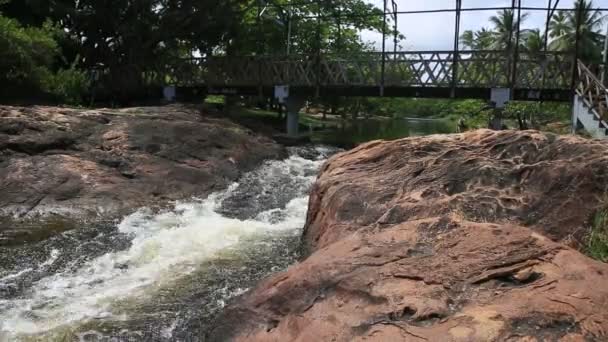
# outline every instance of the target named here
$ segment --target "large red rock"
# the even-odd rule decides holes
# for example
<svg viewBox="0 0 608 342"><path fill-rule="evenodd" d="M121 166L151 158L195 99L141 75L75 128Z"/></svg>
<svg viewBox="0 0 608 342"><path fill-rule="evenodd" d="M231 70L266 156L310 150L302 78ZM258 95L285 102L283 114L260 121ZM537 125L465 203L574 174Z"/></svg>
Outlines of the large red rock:
<svg viewBox="0 0 608 342"><path fill-rule="evenodd" d="M0 106L0 245L46 237L45 228L28 228L43 226L36 221L35 225L13 223L12 216L27 217L50 213L65 214L70 217L94 217L101 213L104 218L122 215L142 206L161 206L174 201L196 196L204 197L212 192L223 189L238 178L243 172L253 169L265 160L281 158L285 153L284 149L273 141L229 120L208 115L197 108L181 105L116 109L76 109L53 107L20 107ZM9 223L4 223L3 216L10 217Z"/></svg>
<svg viewBox="0 0 608 342"><path fill-rule="evenodd" d="M211 117L192 107L174 106L84 110L54 107L16 107L0 106L0 205L0 212L24 214L31 211L69 208L79 212L115 212L124 209L131 210L140 206L186 198L195 195L203 197L211 192L221 189L238 178L242 172L252 169L265 160L282 156L285 150L272 141L228 120Z"/></svg>
<svg viewBox="0 0 608 342"><path fill-rule="evenodd" d="M529 132L495 132L483 130L460 135L436 136L369 143L334 157L326 164L312 192L307 225L303 236L306 258L285 272L274 275L234 302L222 313L208 336L210 340L264 341L520 341L606 341L608 335L608 265L588 258L575 249L583 238L587 220L600 204L608 181L608 145L601 142Z"/></svg>

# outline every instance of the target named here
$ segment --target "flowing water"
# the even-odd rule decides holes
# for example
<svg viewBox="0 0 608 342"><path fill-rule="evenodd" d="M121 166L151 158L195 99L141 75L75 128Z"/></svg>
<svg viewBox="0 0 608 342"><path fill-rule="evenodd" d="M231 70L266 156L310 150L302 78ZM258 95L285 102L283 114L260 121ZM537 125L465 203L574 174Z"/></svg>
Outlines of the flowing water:
<svg viewBox="0 0 608 342"><path fill-rule="evenodd" d="M202 339L214 316L230 299L244 292L263 276L283 269L296 260L300 234L304 224L308 201L308 190L325 158L334 151L329 147L291 148L289 158L282 161L269 161L254 171L246 174L228 189L205 198L175 203L173 208L157 212L143 208L115 223L93 222L54 236L41 242L0 249L0 341L197 341Z"/></svg>

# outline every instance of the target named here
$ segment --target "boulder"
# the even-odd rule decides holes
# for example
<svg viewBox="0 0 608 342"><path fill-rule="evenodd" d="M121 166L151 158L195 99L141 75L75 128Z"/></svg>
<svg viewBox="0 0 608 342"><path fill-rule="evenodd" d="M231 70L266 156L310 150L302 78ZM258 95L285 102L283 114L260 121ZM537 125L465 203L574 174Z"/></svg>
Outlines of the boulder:
<svg viewBox="0 0 608 342"><path fill-rule="evenodd" d="M120 215L139 207L157 205L194 196L205 196L211 192L222 189L238 178L241 173L253 169L264 160L280 158L285 154L284 149L269 138L255 134L250 130L225 119L205 115L195 107L175 106L93 110L50 107L16 107L0 106L0 206L2 214L24 216L36 213L67 213L87 216L94 214Z"/></svg>
<svg viewBox="0 0 608 342"><path fill-rule="evenodd" d="M208 332L207 340L267 341L608 341L608 285L608 265L588 258L577 250L585 234L588 219L601 204L608 182L608 146L603 142L524 131L497 132L481 130L462 134L409 138L390 142L376 141L332 157L325 165L312 191L306 227L303 235L304 253L302 262L261 282L258 286L232 302L217 318Z"/></svg>

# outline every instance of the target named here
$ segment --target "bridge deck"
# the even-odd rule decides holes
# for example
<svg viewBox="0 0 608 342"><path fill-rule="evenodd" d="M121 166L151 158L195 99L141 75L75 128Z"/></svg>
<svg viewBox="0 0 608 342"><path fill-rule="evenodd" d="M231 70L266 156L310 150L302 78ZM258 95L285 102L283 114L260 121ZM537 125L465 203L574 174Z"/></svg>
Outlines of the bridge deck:
<svg viewBox="0 0 608 342"><path fill-rule="evenodd" d="M572 55L561 52L520 53L516 58L503 51L437 51L423 52L369 53L348 56L334 55L214 57L192 59L178 70L171 70L169 81L183 94L203 92L218 94L267 95L271 96L275 85L289 85L291 93L313 96L376 96L399 97L472 98L488 99L492 88L512 88L514 98L520 100L543 100L572 101Z"/></svg>

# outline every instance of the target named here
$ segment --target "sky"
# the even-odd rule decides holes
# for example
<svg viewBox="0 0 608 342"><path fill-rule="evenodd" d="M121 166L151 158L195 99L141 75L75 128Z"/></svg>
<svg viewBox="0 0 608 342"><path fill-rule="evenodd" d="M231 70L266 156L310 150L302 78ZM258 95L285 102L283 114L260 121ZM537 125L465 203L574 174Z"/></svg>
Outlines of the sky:
<svg viewBox="0 0 608 342"><path fill-rule="evenodd" d="M399 31L406 36L406 41L401 43L401 50L449 50L453 49L455 25L455 14L451 13L414 14L403 14L398 17ZM455 8L455 0L396 0L399 11L430 10L450 8ZM465 30L477 30L483 27L491 28L488 18L495 14L495 11L480 11L478 12L463 12L461 19L461 32ZM511 0L463 0L463 8L488 7L511 7ZM544 32L546 16L546 11L530 12L528 19L522 23L522 29L540 28ZM372 43L377 49L381 50L382 35L374 32L364 31L360 34L364 40ZM522 0L522 7L547 7L548 0ZM560 0L558 8L572 8L574 0ZM593 0L595 7L608 8L608 0ZM382 9L384 0L365 0ZM388 50L393 50L392 36L387 38L386 45Z"/></svg>

